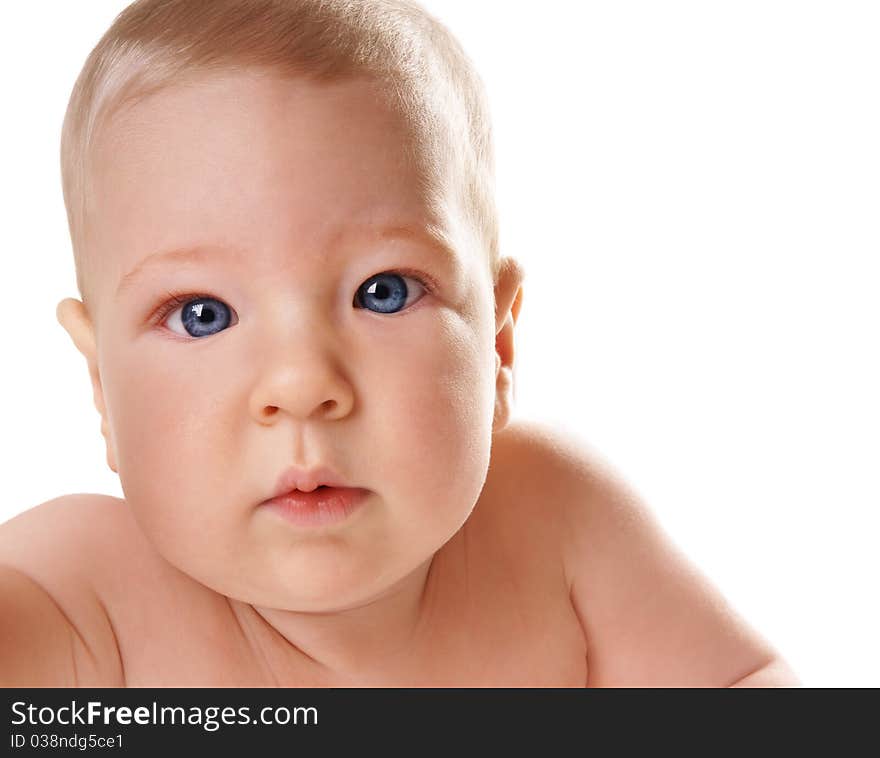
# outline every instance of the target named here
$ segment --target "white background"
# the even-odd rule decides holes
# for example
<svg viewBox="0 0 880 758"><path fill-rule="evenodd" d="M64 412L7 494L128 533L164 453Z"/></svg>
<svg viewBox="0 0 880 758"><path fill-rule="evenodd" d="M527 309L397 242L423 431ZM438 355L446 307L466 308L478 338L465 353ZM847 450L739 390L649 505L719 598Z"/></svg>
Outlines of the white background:
<svg viewBox="0 0 880 758"><path fill-rule="evenodd" d="M503 252L524 262L528 276L517 340L517 413L573 431L613 465L655 511L670 534L748 620L784 654L808 686L879 686L878 541L880 423L877 298L880 245L880 12L876 3L847 1L607 2L431 0L425 3L462 41L486 81L494 113ZM122 0L19 3L6 6L0 39L0 79L5 105L0 130L5 319L3 468L5 488L0 520L63 493L99 492L122 496L117 477L107 468L85 364L55 320L55 303L77 293L57 165L61 125L71 87L89 51L125 4Z"/></svg>

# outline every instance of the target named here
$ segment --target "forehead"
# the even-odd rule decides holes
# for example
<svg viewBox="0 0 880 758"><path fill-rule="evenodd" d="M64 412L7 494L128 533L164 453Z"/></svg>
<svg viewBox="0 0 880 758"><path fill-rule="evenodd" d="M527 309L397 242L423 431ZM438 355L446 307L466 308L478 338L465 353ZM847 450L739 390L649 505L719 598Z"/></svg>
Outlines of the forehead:
<svg viewBox="0 0 880 758"><path fill-rule="evenodd" d="M361 226L441 230L453 246L456 232L449 207L428 202L418 166L411 164L407 126L384 102L378 87L364 78L323 85L256 72L208 74L168 87L122 108L101 132L93 156L90 224L93 245L102 262L103 278L116 282L154 251L206 244L249 250L324 251L331 240Z"/></svg>

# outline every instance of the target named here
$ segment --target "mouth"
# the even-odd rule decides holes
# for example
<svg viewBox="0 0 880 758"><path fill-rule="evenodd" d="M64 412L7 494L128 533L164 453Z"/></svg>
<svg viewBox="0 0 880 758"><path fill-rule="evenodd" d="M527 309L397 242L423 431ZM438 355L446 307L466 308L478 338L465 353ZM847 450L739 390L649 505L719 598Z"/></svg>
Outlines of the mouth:
<svg viewBox="0 0 880 758"><path fill-rule="evenodd" d="M346 481L332 469L326 466L320 466L309 469L292 466L282 472L276 481L275 487L271 495L274 498L294 492L311 493L321 488L330 489L343 489L350 488L350 483Z"/></svg>
<svg viewBox="0 0 880 758"><path fill-rule="evenodd" d="M361 509L370 494L368 490L360 488L320 485L309 491L295 489L267 500L263 505L287 521L301 527L325 526L344 522L357 511Z"/></svg>

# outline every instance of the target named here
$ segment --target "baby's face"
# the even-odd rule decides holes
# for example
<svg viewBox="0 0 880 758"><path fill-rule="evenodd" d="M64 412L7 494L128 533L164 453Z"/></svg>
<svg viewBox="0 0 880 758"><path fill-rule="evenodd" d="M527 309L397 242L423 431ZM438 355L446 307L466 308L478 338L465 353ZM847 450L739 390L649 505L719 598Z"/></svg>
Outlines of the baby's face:
<svg viewBox="0 0 880 758"><path fill-rule="evenodd" d="M447 259L424 230L444 220L429 216L412 169L402 161L403 128L363 81L323 86L251 74L216 74L191 86L175 85L122 112L106 132L96 153L93 240L101 264L93 313L100 378L116 465L129 507L148 538L170 563L220 593L255 604L295 610L327 610L351 607L381 594L421 567L463 524L479 496L489 462L496 375L493 293L484 254L462 245ZM362 506L341 522L316 527L293 524L265 506L281 473L292 466L333 468L349 485L370 491ZM171 250L196 250L192 257L149 258ZM180 294L187 307L172 302L169 293Z"/></svg>

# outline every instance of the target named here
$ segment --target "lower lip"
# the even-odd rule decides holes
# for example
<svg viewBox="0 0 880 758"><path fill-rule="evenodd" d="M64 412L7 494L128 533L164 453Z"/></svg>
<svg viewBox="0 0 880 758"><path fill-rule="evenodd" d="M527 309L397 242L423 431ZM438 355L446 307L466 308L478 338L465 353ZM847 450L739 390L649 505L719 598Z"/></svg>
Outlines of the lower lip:
<svg viewBox="0 0 880 758"><path fill-rule="evenodd" d="M323 487L310 492L295 491L266 501L265 505L289 521L299 526L312 527L341 523L361 507L369 494L368 490L357 488Z"/></svg>

